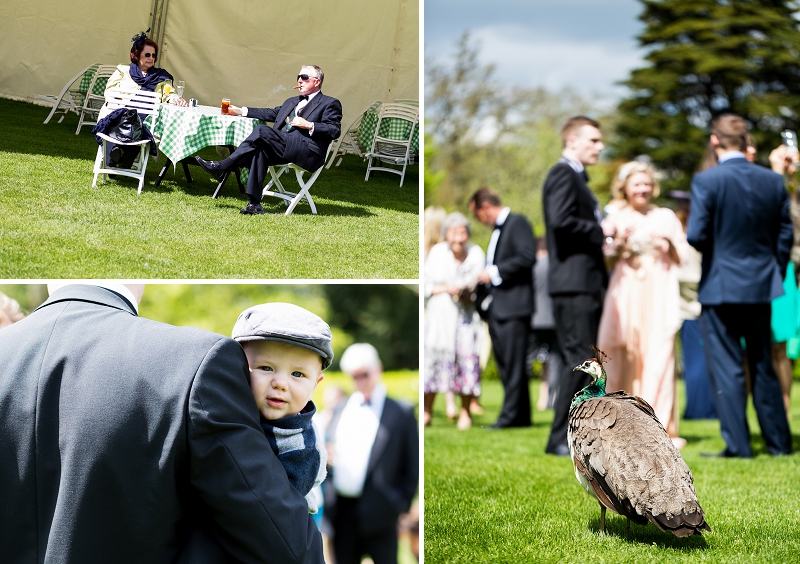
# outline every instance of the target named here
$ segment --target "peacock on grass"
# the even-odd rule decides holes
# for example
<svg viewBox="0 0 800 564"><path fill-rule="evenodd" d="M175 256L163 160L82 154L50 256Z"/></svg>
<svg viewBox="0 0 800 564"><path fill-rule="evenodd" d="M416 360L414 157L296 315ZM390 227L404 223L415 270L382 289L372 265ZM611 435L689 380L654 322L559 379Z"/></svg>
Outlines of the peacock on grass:
<svg viewBox="0 0 800 564"><path fill-rule="evenodd" d="M641 398L630 395L622 391L605 394L606 376L603 366L606 355L592 346L597 355L573 369L590 375L594 381L575 395L569 410L568 441L576 476L585 490L599 501L601 508L601 532L605 532L605 513L607 509L624 516L638 524L645 525L651 520L661 531L669 531L679 538L711 530L705 520L703 511L698 502L691 472L649 404Z"/></svg>

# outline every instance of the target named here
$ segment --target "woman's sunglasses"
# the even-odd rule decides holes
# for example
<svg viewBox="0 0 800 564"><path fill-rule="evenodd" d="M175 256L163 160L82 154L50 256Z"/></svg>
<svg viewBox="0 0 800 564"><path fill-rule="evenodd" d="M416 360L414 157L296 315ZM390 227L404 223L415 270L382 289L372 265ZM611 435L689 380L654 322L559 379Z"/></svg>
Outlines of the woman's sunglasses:
<svg viewBox="0 0 800 564"><path fill-rule="evenodd" d="M141 56L145 58L151 58L156 59L157 57L157 55L153 53L142 53L142 55Z"/></svg>

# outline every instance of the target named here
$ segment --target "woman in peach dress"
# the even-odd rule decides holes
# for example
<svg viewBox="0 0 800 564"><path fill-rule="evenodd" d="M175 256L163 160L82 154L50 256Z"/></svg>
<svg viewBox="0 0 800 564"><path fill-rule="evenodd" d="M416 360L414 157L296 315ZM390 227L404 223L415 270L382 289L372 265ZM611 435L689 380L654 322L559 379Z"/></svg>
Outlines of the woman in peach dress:
<svg viewBox="0 0 800 564"><path fill-rule="evenodd" d="M621 167L613 186L614 197L625 202L602 221L606 242L604 250L612 271L599 328L598 347L612 359L606 364L608 392L622 390L640 396L652 405L657 416L679 449L686 441L679 438L675 386L675 335L681 325L678 268L689 249L680 221L672 210L651 205L650 200L658 194L658 185L651 165L631 161Z"/></svg>

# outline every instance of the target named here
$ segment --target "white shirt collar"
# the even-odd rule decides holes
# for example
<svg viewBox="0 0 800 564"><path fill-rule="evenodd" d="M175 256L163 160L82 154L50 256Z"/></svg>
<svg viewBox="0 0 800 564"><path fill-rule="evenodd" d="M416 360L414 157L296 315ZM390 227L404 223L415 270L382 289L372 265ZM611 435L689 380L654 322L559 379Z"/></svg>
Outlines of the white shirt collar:
<svg viewBox="0 0 800 564"><path fill-rule="evenodd" d="M570 167L578 173L583 172L585 168L582 163L566 155L562 154L562 157L566 160Z"/></svg>
<svg viewBox="0 0 800 564"><path fill-rule="evenodd" d="M507 218L510 213L510 207L504 207L498 215L495 222L495 227L502 226L505 222Z"/></svg>
<svg viewBox="0 0 800 564"><path fill-rule="evenodd" d="M735 158L746 158L743 152L736 150L731 150L733 151L728 151L722 154L718 159L718 164L721 164L726 161Z"/></svg>
<svg viewBox="0 0 800 564"><path fill-rule="evenodd" d="M370 395L370 401L368 405L375 415L380 419L385 401L386 397L386 388L384 384L380 382L378 382ZM359 391L355 391L351 396L350 402L351 402L358 406L364 405L364 395Z"/></svg>
<svg viewBox="0 0 800 564"><path fill-rule="evenodd" d="M76 284L91 285L101 287L121 295L130 302L136 313L138 316L138 303L133 293L125 286L123 284L103 281L80 281L76 280L58 286L58 288Z"/></svg>

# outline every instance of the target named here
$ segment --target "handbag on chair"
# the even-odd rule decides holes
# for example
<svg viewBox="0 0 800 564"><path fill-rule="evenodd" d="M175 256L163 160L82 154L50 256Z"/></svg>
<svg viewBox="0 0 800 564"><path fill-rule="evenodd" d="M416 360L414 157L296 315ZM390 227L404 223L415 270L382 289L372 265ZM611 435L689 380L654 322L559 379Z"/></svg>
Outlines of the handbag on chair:
<svg viewBox="0 0 800 564"><path fill-rule="evenodd" d="M123 143L127 143L138 141L142 138L142 123L136 110L130 109L125 109L120 115L118 120L112 123L106 131L106 135ZM107 161L110 166L130 169L141 149L137 146L133 146L129 147L116 145L112 145L108 148Z"/></svg>

